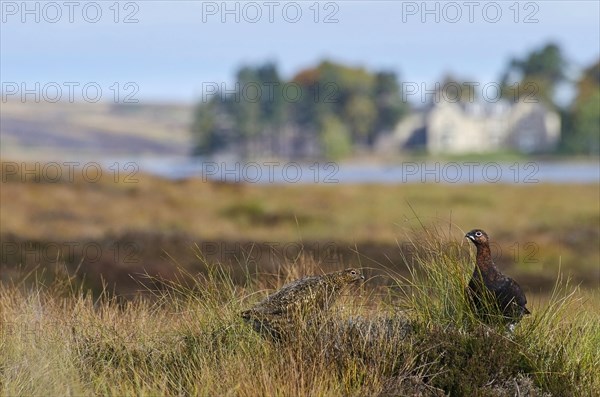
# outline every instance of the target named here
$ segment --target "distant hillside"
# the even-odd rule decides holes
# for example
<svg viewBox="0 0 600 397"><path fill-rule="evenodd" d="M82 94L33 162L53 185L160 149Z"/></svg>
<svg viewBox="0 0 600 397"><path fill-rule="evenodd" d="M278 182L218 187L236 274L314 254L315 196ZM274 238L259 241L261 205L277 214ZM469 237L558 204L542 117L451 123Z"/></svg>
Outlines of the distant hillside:
<svg viewBox="0 0 600 397"><path fill-rule="evenodd" d="M147 105L129 105L105 103L23 103L15 101L1 104L0 141L0 154L5 158L58 158L65 156L90 158L149 155L186 155L192 150L192 144L189 130L192 114L192 107L185 105L157 104Z"/></svg>

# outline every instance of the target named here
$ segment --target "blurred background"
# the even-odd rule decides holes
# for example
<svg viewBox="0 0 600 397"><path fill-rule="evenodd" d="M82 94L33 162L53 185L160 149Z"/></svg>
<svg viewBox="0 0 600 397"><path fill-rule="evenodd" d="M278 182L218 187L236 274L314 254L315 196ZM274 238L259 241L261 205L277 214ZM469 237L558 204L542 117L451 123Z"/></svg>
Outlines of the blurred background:
<svg viewBox="0 0 600 397"><path fill-rule="evenodd" d="M598 290L600 279L600 6L596 1L508 2L192 2L131 1L109 2L1 2L1 95L0 153L2 166L0 224L2 280L6 281L35 268L65 264L97 292L103 281L123 297L136 294L144 273L171 277L179 266L198 272L209 262L255 272L272 272L281 264L309 255L325 269L351 265L405 271L419 223L448 230L448 249L470 250L462 235L474 227L484 228L492 236L495 261L532 293L546 294L561 271L585 288Z"/></svg>

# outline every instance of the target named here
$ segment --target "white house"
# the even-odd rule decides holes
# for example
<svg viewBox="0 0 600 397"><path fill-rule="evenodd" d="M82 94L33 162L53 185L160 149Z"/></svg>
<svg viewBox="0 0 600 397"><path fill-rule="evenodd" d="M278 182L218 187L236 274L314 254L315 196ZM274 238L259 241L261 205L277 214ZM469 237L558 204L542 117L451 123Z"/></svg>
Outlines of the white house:
<svg viewBox="0 0 600 397"><path fill-rule="evenodd" d="M441 101L432 105L424 111L413 113L401 121L390 136L383 137L376 147L398 150L425 149L431 154L442 153L460 154L465 153L482 153L506 149L513 149L525 153L550 151L555 148L560 138L560 116L540 103L536 103L499 101L494 103L484 102L460 103Z"/></svg>

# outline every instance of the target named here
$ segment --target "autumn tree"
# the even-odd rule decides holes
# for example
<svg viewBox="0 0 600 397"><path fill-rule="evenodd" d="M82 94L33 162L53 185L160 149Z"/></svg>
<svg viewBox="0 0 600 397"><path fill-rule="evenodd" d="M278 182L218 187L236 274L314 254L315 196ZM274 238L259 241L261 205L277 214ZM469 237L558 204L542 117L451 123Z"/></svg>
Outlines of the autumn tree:
<svg viewBox="0 0 600 397"><path fill-rule="evenodd" d="M196 153L209 153L216 150L235 148L240 155L245 156L256 153L264 149L273 154L291 153L298 148L318 146L321 155L338 158L348 154L355 145L372 146L379 134L391 130L406 111L408 106L402 102L397 78L394 73L384 71L373 73L365 69L324 61L315 67L301 70L289 81L282 80L275 66L269 63L255 67L245 66L238 70L234 87L213 96L209 102L200 104L196 110L193 131L196 138Z"/></svg>

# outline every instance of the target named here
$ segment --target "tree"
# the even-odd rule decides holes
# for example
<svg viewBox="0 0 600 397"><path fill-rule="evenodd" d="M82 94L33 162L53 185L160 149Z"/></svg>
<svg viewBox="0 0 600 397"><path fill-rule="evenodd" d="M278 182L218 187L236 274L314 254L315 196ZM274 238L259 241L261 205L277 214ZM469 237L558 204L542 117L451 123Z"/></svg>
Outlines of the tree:
<svg viewBox="0 0 600 397"><path fill-rule="evenodd" d="M369 138L375 136L375 131L374 130L377 117L377 108L371 96L363 95L350 95L343 112L343 114L350 129L354 142L369 143Z"/></svg>
<svg viewBox="0 0 600 397"><path fill-rule="evenodd" d="M296 75L293 80L302 86L303 91L308 93L304 97L304 101L294 106L298 121L311 131L323 123L324 118L334 115L345 125L346 130L350 133L352 142L372 145L379 134L393 128L400 118L407 111L407 105L402 102L398 80L394 73L385 71L372 73L363 68L346 66L329 61L323 61L316 67L303 70Z"/></svg>
<svg viewBox="0 0 600 397"><path fill-rule="evenodd" d="M513 58L510 62L503 74L501 79L502 95L508 99L514 99L518 100L526 96L540 100L556 108L554 99L554 95L557 85L565 80L565 70L567 63L559 46L553 43L548 43L543 47L533 51L521 59Z"/></svg>
<svg viewBox="0 0 600 397"><path fill-rule="evenodd" d="M281 80L275 64L267 63L256 67L244 66L237 71L235 89L220 93L208 103L202 104L196 109L193 130L196 137L196 153L205 153L224 148L237 151L243 156L264 154L256 152L266 149L272 154L314 155L320 153L324 155L338 157L349 152L353 144L372 145L379 134L393 128L408 106L401 101L399 85L395 74L390 72L373 73L363 68L347 66L324 60L316 66L302 70L288 82Z"/></svg>
<svg viewBox="0 0 600 397"><path fill-rule="evenodd" d="M478 100L477 90L473 87L473 81L468 81L458 78L451 74L447 74L441 79L441 83L439 87L438 98L440 101L445 99L451 102L466 103L471 103Z"/></svg>
<svg viewBox="0 0 600 397"><path fill-rule="evenodd" d="M576 84L577 90L577 94L574 100L569 114L570 120L569 127L563 137L562 146L565 151L573 153L584 153L592 155L596 155L600 154L600 58L596 63L585 69Z"/></svg>
<svg viewBox="0 0 600 397"><path fill-rule="evenodd" d="M402 101L400 86L396 74L392 72L384 72L378 72L375 76L375 85L374 90L375 102L377 110L377 118L375 122L374 131L376 134L388 131L394 129L399 120L408 112L408 105ZM373 143L376 136L370 136L370 142Z"/></svg>
<svg viewBox="0 0 600 397"><path fill-rule="evenodd" d="M195 110L193 122L191 129L195 142L193 155L203 155L215 152L225 147L226 143L225 135L223 129L218 126L217 113L218 102L213 101L198 105Z"/></svg>
<svg viewBox="0 0 600 397"><path fill-rule="evenodd" d="M337 160L346 156L351 153L352 145L349 132L343 122L337 117L333 115L328 115L323 121L320 134L321 140L321 144L323 148L325 156L329 159Z"/></svg>

